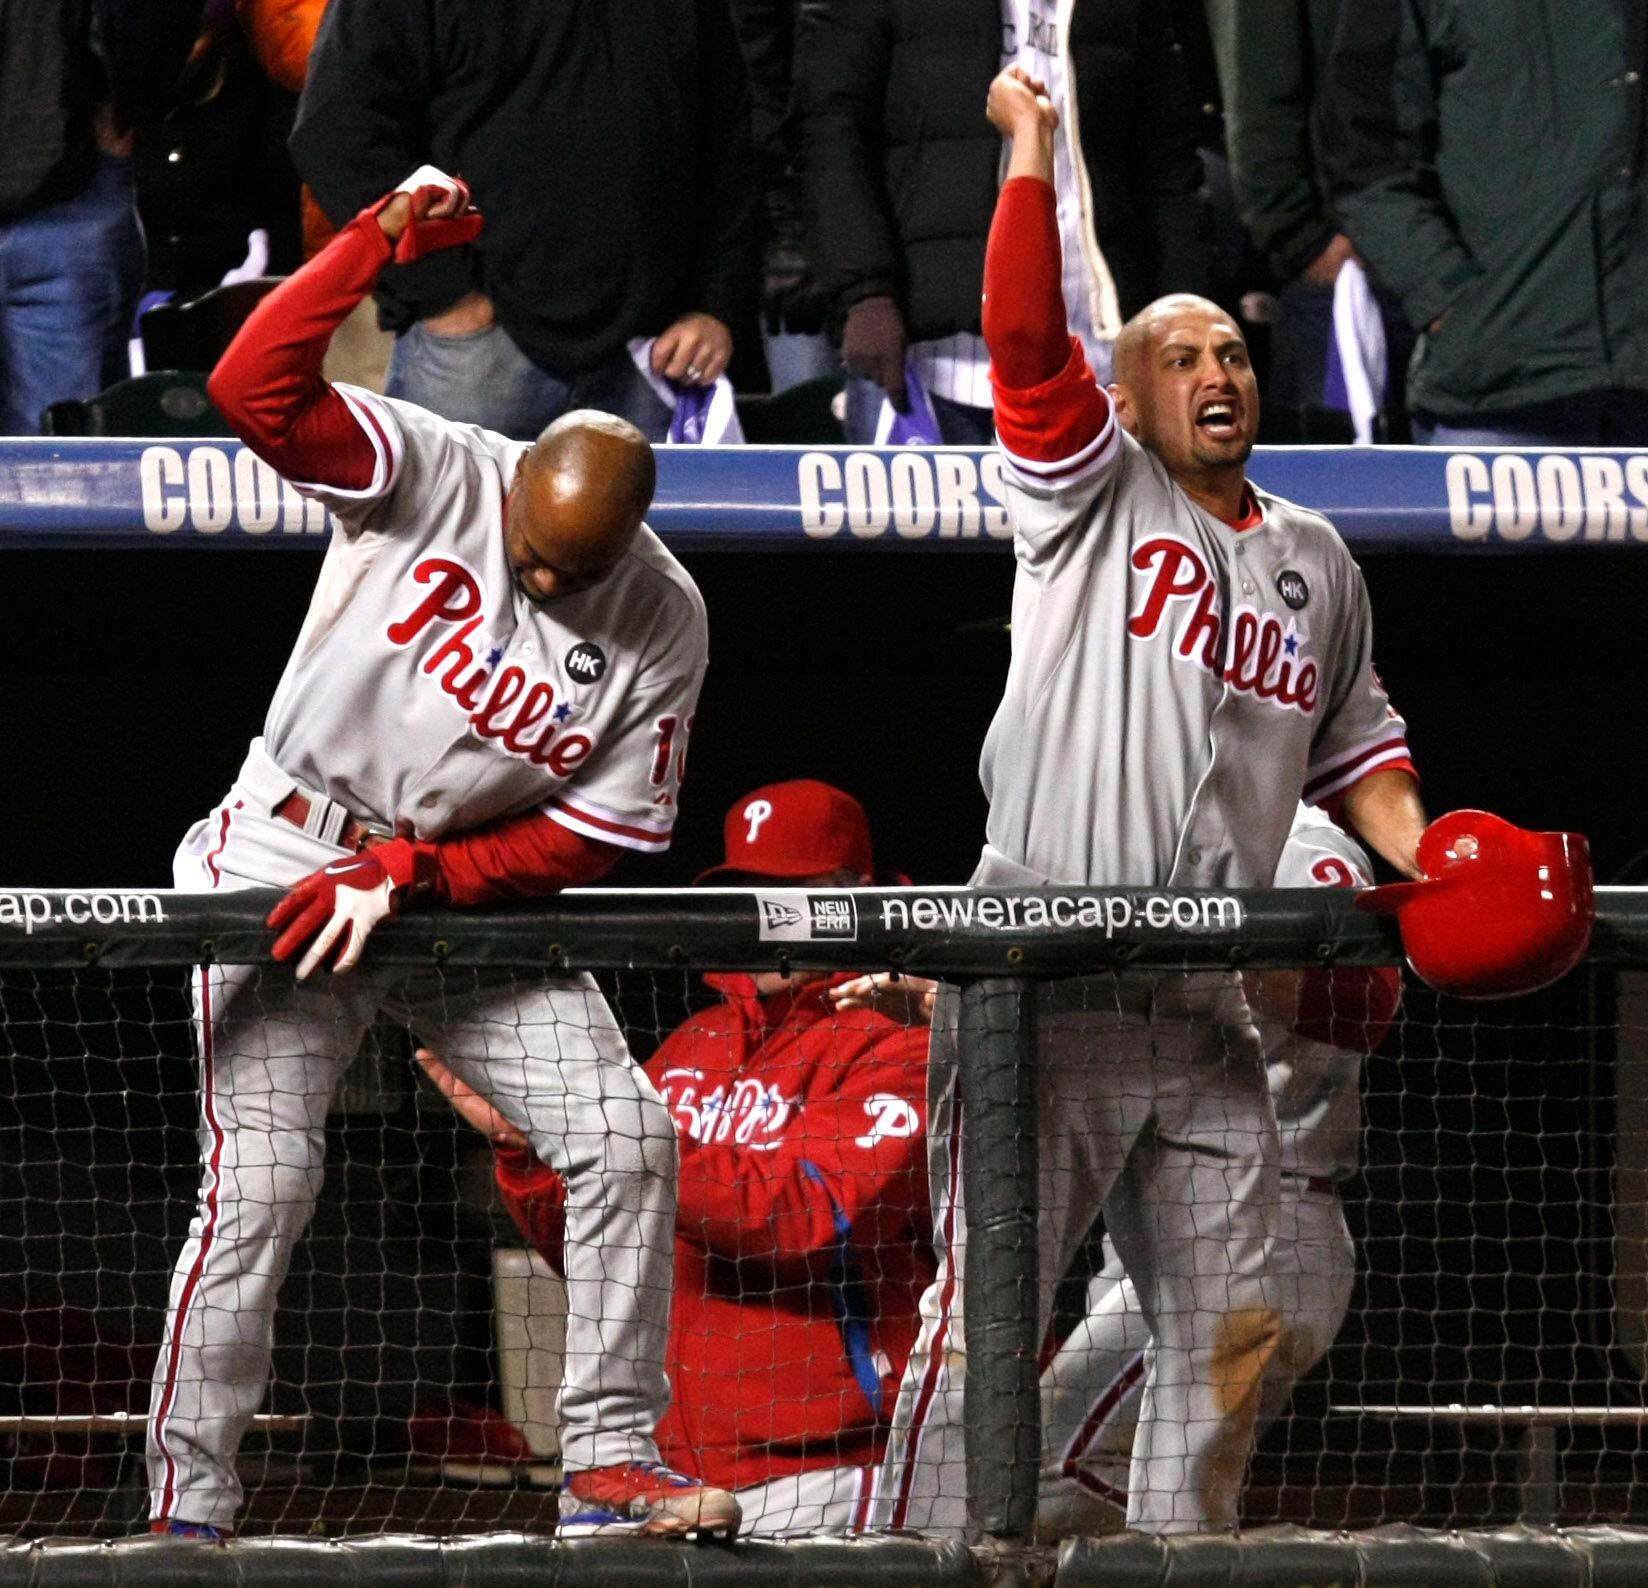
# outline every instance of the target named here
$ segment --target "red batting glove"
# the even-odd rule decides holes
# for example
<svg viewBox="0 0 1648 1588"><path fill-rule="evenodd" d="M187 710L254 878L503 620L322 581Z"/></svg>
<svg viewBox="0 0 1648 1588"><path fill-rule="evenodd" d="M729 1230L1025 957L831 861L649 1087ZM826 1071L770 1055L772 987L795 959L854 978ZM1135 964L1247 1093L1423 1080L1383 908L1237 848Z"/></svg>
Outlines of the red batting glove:
<svg viewBox="0 0 1648 1588"><path fill-rule="evenodd" d="M296 968L297 979L305 980L337 944L333 973L345 973L357 963L369 935L379 922L395 912L407 893L432 884L434 846L393 838L358 855L336 860L297 882L270 912L265 924L276 929L285 928L272 947L272 958L283 963L313 937L314 941Z"/></svg>

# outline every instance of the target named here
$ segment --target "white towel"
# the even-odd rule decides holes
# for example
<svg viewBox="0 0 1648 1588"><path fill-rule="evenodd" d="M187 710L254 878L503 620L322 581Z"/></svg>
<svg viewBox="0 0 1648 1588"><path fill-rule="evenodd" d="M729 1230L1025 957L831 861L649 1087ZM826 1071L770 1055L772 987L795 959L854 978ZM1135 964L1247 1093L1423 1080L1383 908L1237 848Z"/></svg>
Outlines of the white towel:
<svg viewBox="0 0 1648 1588"><path fill-rule="evenodd" d="M1373 443L1375 419L1385 402L1388 372L1388 358L1383 319L1365 271L1356 259L1345 261L1336 278L1333 306L1334 336L1357 443L1365 446Z"/></svg>

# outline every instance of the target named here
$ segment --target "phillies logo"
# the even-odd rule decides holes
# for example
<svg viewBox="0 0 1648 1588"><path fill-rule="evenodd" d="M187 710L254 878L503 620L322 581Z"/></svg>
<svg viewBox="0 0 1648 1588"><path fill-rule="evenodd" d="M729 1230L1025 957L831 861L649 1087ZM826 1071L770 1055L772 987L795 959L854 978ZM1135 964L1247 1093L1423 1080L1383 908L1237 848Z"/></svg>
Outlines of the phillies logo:
<svg viewBox="0 0 1648 1588"><path fill-rule="evenodd" d="M907 1100L895 1094L877 1093L864 1100L863 1108L870 1121L866 1134L855 1137L855 1146L872 1149L878 1140L907 1138L916 1135L921 1129L920 1114Z"/></svg>
<svg viewBox="0 0 1648 1588"><path fill-rule="evenodd" d="M454 558L431 556L420 561L411 572L414 583L432 587L405 617L389 623L386 632L391 644L404 649L425 636L436 640L418 667L466 714L476 735L495 742L506 753L544 767L557 777L566 777L593 752L596 736L560 729L572 712L570 703L557 704L555 686L545 677L530 674L513 662L499 669L497 649L479 657L471 639L486 623L480 581L468 567Z"/></svg>
<svg viewBox="0 0 1648 1588"><path fill-rule="evenodd" d="M747 804L742 814L748 825L746 845L754 845L761 827L773 814L772 804L767 799L756 799Z"/></svg>
<svg viewBox="0 0 1648 1588"><path fill-rule="evenodd" d="M730 1085L721 1084L699 1095L706 1076L700 1070L681 1068L666 1071L659 1086L680 1133L701 1144L733 1142L758 1150L775 1147L794 1110L794 1104L783 1096L777 1084L765 1084L754 1078L743 1078Z"/></svg>
<svg viewBox="0 0 1648 1588"><path fill-rule="evenodd" d="M1244 605L1236 607L1227 637L1215 581L1197 548L1177 537L1162 535L1141 541L1131 553L1131 567L1151 577L1142 604L1129 620L1128 631L1135 639L1150 640L1164 626L1170 606L1182 616L1173 644L1174 656L1199 666L1237 691L1307 715L1316 709L1320 671L1315 663L1301 658L1307 637L1291 617L1285 626L1279 616Z"/></svg>

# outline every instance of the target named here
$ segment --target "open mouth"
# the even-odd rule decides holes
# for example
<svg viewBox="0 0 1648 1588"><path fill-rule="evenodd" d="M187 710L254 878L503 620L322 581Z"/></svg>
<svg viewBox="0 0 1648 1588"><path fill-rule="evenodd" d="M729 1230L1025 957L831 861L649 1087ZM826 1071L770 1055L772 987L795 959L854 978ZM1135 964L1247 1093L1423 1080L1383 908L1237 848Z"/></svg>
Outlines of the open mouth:
<svg viewBox="0 0 1648 1588"><path fill-rule="evenodd" d="M1196 414L1195 425L1205 435L1214 440L1232 440L1240 437L1241 432L1235 405L1228 402L1215 401L1203 405Z"/></svg>

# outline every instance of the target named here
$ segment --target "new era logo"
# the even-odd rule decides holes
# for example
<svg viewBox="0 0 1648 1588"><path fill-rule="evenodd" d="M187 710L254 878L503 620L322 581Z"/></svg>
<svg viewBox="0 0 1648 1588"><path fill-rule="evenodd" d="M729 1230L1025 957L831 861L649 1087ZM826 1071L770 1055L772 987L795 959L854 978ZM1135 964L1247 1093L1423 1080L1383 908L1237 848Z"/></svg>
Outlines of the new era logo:
<svg viewBox="0 0 1648 1588"><path fill-rule="evenodd" d="M785 893L757 893L760 916L760 936L762 941L856 941L858 932L857 903L850 893L815 894Z"/></svg>
<svg viewBox="0 0 1648 1588"><path fill-rule="evenodd" d="M856 904L848 895L809 896L814 936L855 940L857 933Z"/></svg>

